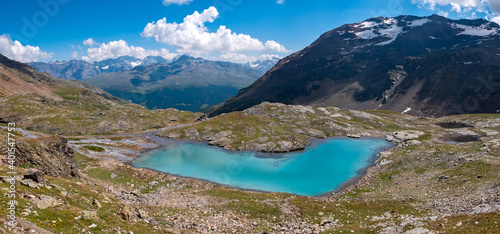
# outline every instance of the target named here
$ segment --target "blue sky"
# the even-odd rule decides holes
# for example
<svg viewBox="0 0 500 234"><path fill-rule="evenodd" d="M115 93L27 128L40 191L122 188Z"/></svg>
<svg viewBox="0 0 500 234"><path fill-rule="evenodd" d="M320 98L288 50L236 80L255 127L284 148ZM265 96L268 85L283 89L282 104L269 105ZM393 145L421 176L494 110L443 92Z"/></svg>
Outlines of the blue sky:
<svg viewBox="0 0 500 234"><path fill-rule="evenodd" d="M325 32L347 23L360 22L369 18L379 16L394 16L405 14L423 16L439 14L454 18L485 18L500 21L498 15L494 13L500 6L500 0L355 0L347 1L325 0L252 0L148 0L142 1L132 0L112 1L80 0L0 0L0 52L8 57L24 62L37 61L83 59L90 61L97 61L122 55L141 57L149 55L158 55L168 58L185 53L210 59L243 62L274 56L282 57L307 46ZM191 16L190 21L182 23L187 16Z"/></svg>

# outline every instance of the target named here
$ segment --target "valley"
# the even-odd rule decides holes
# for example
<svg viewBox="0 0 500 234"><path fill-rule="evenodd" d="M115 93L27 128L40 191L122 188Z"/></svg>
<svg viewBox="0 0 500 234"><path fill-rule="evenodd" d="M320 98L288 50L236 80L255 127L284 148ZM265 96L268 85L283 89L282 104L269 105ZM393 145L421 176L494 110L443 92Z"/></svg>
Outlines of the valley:
<svg viewBox="0 0 500 234"><path fill-rule="evenodd" d="M133 57L127 56L91 63L82 60L60 61L55 61L48 63L29 63L40 72L47 72L55 77L70 80L80 80L94 85L117 97L143 106L151 110L172 108L195 112L208 107L222 103L227 99L237 94L240 89L249 85L273 66L278 61L277 57L270 59L243 64L215 61L211 61L186 55L181 55L170 61L160 57L149 56L141 60Z"/></svg>

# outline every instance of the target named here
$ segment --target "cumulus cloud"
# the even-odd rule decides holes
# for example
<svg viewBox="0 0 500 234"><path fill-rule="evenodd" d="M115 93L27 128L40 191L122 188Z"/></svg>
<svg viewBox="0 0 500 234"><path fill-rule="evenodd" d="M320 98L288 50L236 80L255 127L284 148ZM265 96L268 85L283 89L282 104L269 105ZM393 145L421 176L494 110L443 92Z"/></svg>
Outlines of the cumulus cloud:
<svg viewBox="0 0 500 234"><path fill-rule="evenodd" d="M259 60L267 60L276 58L281 59L282 57L278 55L270 54L263 54L259 56Z"/></svg>
<svg viewBox="0 0 500 234"><path fill-rule="evenodd" d="M277 0L276 3L279 4L284 4L285 2L285 0Z"/></svg>
<svg viewBox="0 0 500 234"><path fill-rule="evenodd" d="M137 58L142 59L148 56L160 56L165 58L170 59L174 58L177 54L171 53L166 49L156 50L147 50L141 47L129 46L127 42L123 40L116 41L112 41L108 43L102 43L99 47L87 49L87 56L82 57L83 60L91 62L96 61L100 61L111 58L114 58L122 56L132 56Z"/></svg>
<svg viewBox="0 0 500 234"><path fill-rule="evenodd" d="M445 11L439 11L437 14L444 17L448 17L449 15L449 13Z"/></svg>
<svg viewBox="0 0 500 234"><path fill-rule="evenodd" d="M244 54L240 53L226 53L220 55L220 59L224 61L228 61L236 63L243 63L255 61L257 60L256 57L252 56L248 56Z"/></svg>
<svg viewBox="0 0 500 234"><path fill-rule="evenodd" d="M498 24L500 24L500 16L495 16L497 17L494 17L490 20Z"/></svg>
<svg viewBox="0 0 500 234"><path fill-rule="evenodd" d="M492 11L497 14L500 14L500 1L498 0L490 0L489 2L489 6L491 10Z"/></svg>
<svg viewBox="0 0 500 234"><path fill-rule="evenodd" d="M265 60L277 58L282 58L282 57L278 55L268 54L262 54L258 56L251 56L241 53L223 53L225 54L221 54L219 58L212 58L210 59L218 60L227 61L235 63L242 63L253 62L259 60Z"/></svg>
<svg viewBox="0 0 500 234"><path fill-rule="evenodd" d="M97 42L96 42L91 38L89 38L82 43L87 46L91 46L97 44Z"/></svg>
<svg viewBox="0 0 500 234"><path fill-rule="evenodd" d="M163 0L163 4L166 6L173 4L181 5L186 4L186 5L191 3L194 0Z"/></svg>
<svg viewBox="0 0 500 234"><path fill-rule="evenodd" d="M156 22L148 23L141 34L144 37L152 37L158 42L166 43L172 46L178 47L178 53L202 54L207 53L235 53L245 51L265 51L288 52L284 46L274 41L267 41L264 43L257 39L253 38L249 35L243 34L238 34L233 32L224 26L219 26L216 32L209 32L204 23L213 23L220 13L213 6L200 13L196 11L191 15L185 17L183 23L167 23L166 18L161 19Z"/></svg>
<svg viewBox="0 0 500 234"><path fill-rule="evenodd" d="M78 52L77 51L73 51L71 57L74 59L78 58Z"/></svg>
<svg viewBox="0 0 500 234"><path fill-rule="evenodd" d="M473 18L484 17L485 19L500 23L500 0L412 0L412 4L417 4L421 7L425 7L431 10L438 11L438 14L443 16L448 17L448 12L443 10L442 7L449 7L452 12L456 12L460 17L467 18Z"/></svg>
<svg viewBox="0 0 500 234"><path fill-rule="evenodd" d="M11 59L21 62L32 62L37 61L40 59L47 59L51 58L52 53L48 53L40 50L41 48L28 45L24 46L18 41L13 41L8 34L4 34L0 36L0 54L1 54Z"/></svg>
<svg viewBox="0 0 500 234"><path fill-rule="evenodd" d="M421 6L427 7L432 10L435 10L437 5L444 6L450 5L451 6L453 11L460 12L462 11L462 8L483 8L486 6L487 0L412 0L412 3L417 4ZM493 1L495 0L490 0Z"/></svg>

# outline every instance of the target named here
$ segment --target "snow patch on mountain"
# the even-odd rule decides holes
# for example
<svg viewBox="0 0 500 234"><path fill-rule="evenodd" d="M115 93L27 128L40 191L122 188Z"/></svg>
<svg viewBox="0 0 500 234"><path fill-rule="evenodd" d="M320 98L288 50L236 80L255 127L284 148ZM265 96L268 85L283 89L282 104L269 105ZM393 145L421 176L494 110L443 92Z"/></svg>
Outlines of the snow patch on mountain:
<svg viewBox="0 0 500 234"><path fill-rule="evenodd" d="M421 26L428 23L432 21L431 19L425 18L410 21L406 21L402 18L401 22L394 18L385 18L382 22L378 23L373 21L366 21L361 23L354 26L356 28L362 29L366 29L366 30L354 33L359 38L368 40L380 37L385 37L390 39L374 45L381 46L390 44L396 40L401 34L406 33L403 26L413 28ZM406 24L400 24L404 22Z"/></svg>
<svg viewBox="0 0 500 234"><path fill-rule="evenodd" d="M65 61L50 61L49 64L57 65L61 65L66 64L68 63Z"/></svg>
<svg viewBox="0 0 500 234"><path fill-rule="evenodd" d="M412 108L411 107L407 107L407 109L402 112L401 113L401 114L405 114L412 110Z"/></svg>
<svg viewBox="0 0 500 234"><path fill-rule="evenodd" d="M375 33L375 29L373 27L372 29L355 33L357 37L361 38L362 39L367 39L367 40L375 38L379 36L379 35Z"/></svg>
<svg viewBox="0 0 500 234"><path fill-rule="evenodd" d="M464 35L477 36L484 37L489 36L493 34L498 34L499 29L497 28L492 27L490 23L484 24L480 26L470 26L461 24L453 23L451 25L453 28L460 29L464 30L457 35Z"/></svg>
<svg viewBox="0 0 500 234"><path fill-rule="evenodd" d="M421 26L427 23L431 22L431 20L426 18L421 19L408 22L408 24L407 25L411 27L416 27Z"/></svg>
<svg viewBox="0 0 500 234"><path fill-rule="evenodd" d="M138 66L142 64L142 61L138 61L136 62L131 62L131 65L134 67Z"/></svg>
<svg viewBox="0 0 500 234"><path fill-rule="evenodd" d="M394 39L398 37L403 31L403 28L396 25L398 24L393 24L393 25L386 29L380 29L379 32L381 35L382 36L388 37L392 39Z"/></svg>
<svg viewBox="0 0 500 234"><path fill-rule="evenodd" d="M355 27L362 28L372 28L379 25L378 23L371 21L367 21L363 22L357 25L355 25Z"/></svg>
<svg viewBox="0 0 500 234"><path fill-rule="evenodd" d="M376 45L384 45L392 43L403 31L403 27L398 26L398 21L394 18L388 18L379 23L371 21L366 21L354 26L358 28L369 29L362 31L354 33L358 38L365 39L370 40L368 39L373 39L379 37L385 37L390 38L389 40Z"/></svg>

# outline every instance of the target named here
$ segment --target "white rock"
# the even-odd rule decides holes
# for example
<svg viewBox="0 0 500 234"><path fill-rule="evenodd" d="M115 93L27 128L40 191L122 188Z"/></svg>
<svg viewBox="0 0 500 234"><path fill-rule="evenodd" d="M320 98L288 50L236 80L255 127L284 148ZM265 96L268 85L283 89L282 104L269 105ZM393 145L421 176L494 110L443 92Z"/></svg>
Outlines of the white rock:
<svg viewBox="0 0 500 234"><path fill-rule="evenodd" d="M408 234L426 234L430 232L431 231L425 228L419 227L416 228L412 229L405 232L403 233Z"/></svg>

